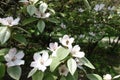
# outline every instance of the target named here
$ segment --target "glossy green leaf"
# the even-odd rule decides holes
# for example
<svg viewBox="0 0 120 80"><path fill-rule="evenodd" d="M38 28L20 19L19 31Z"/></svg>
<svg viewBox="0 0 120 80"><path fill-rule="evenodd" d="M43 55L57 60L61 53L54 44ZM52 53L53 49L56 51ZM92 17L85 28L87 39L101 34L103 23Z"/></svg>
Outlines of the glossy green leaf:
<svg viewBox="0 0 120 80"><path fill-rule="evenodd" d="M44 21L40 20L37 24L37 26L38 30L42 33L43 32L45 28L45 24Z"/></svg>
<svg viewBox="0 0 120 80"><path fill-rule="evenodd" d="M87 78L90 80L102 80L102 77L97 74L87 74Z"/></svg>
<svg viewBox="0 0 120 80"><path fill-rule="evenodd" d="M34 13L35 13L36 9L34 5L28 5L27 7L27 11L31 17Z"/></svg>
<svg viewBox="0 0 120 80"><path fill-rule="evenodd" d="M19 34L14 34L13 37L15 40L24 45L27 45L27 43L26 39L23 35Z"/></svg>
<svg viewBox="0 0 120 80"><path fill-rule="evenodd" d="M80 59L83 63L84 65L92 69L96 69L95 68L87 58L84 57Z"/></svg>
<svg viewBox="0 0 120 80"><path fill-rule="evenodd" d="M38 71L32 76L32 80L43 80L44 74L42 71Z"/></svg>
<svg viewBox="0 0 120 80"><path fill-rule="evenodd" d="M11 78L18 80L20 79L21 75L21 73L22 71L20 66L15 66L7 68L7 72Z"/></svg>
<svg viewBox="0 0 120 80"><path fill-rule="evenodd" d="M0 78L4 77L5 73L5 65L2 63L0 63Z"/></svg>
<svg viewBox="0 0 120 80"><path fill-rule="evenodd" d="M22 21L22 25L24 26L33 22L39 20L36 18L32 17L30 18L26 18L26 19Z"/></svg>
<svg viewBox="0 0 120 80"><path fill-rule="evenodd" d="M53 18L47 18L49 19L45 19L48 20L50 22L55 23L59 23L61 22L57 19Z"/></svg>
<svg viewBox="0 0 120 80"><path fill-rule="evenodd" d="M4 44L10 37L11 33L8 27L0 27L0 40L1 44Z"/></svg>
<svg viewBox="0 0 120 80"><path fill-rule="evenodd" d="M60 63L61 63L58 58L52 58L52 62L50 66L50 71L53 72Z"/></svg>
<svg viewBox="0 0 120 80"><path fill-rule="evenodd" d="M37 68L34 68L29 72L28 77L28 78L35 74L35 73L37 70Z"/></svg>
<svg viewBox="0 0 120 80"><path fill-rule="evenodd" d="M71 75L69 72L68 75L66 76L66 80L78 80L78 71L77 71L73 74L75 75Z"/></svg>
<svg viewBox="0 0 120 80"><path fill-rule="evenodd" d="M70 51L70 50L63 47L61 47L57 50L56 55L57 53L57 57L59 60L63 60L64 59L69 55Z"/></svg>
<svg viewBox="0 0 120 80"><path fill-rule="evenodd" d="M73 74L74 76L75 70L76 72L77 66L76 61L74 59L70 58L67 62L67 65L70 72L72 76Z"/></svg>

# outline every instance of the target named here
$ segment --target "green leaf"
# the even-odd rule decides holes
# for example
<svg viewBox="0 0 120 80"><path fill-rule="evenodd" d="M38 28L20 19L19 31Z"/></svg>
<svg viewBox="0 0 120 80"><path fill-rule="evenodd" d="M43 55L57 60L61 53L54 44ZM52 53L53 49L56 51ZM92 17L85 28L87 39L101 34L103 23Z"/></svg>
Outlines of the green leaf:
<svg viewBox="0 0 120 80"><path fill-rule="evenodd" d="M45 13L45 12L47 9L48 5L45 3L41 3L41 6L40 4L39 9L41 13Z"/></svg>
<svg viewBox="0 0 120 80"><path fill-rule="evenodd" d="M84 57L80 59L83 63L84 65L92 69L96 69L95 68L91 63L86 57Z"/></svg>
<svg viewBox="0 0 120 80"><path fill-rule="evenodd" d="M50 66L50 71L53 72L60 63L61 63L58 58L52 58L52 62Z"/></svg>
<svg viewBox="0 0 120 80"><path fill-rule="evenodd" d="M0 40L1 44L4 44L10 37L11 32L10 31L8 27L0 27Z"/></svg>
<svg viewBox="0 0 120 80"><path fill-rule="evenodd" d="M60 21L54 18L47 18L49 19L45 19L48 21L54 23L60 23Z"/></svg>
<svg viewBox="0 0 120 80"><path fill-rule="evenodd" d="M65 80L67 79L63 76L59 79L61 80Z"/></svg>
<svg viewBox="0 0 120 80"><path fill-rule="evenodd" d="M50 73L46 74L46 76L44 76L44 80L57 80L56 75L55 77L52 73L48 72Z"/></svg>
<svg viewBox="0 0 120 80"><path fill-rule="evenodd" d="M8 51L8 49L6 48L2 49L0 49L0 56L4 56Z"/></svg>
<svg viewBox="0 0 120 80"><path fill-rule="evenodd" d="M66 76L66 80L78 80L78 72L77 71L73 74L75 75L71 75L69 72L68 75Z"/></svg>
<svg viewBox="0 0 120 80"><path fill-rule="evenodd" d="M102 80L102 77L97 74L87 74L87 78L91 80Z"/></svg>
<svg viewBox="0 0 120 80"><path fill-rule="evenodd" d="M57 53L57 57L59 60L63 60L64 59L69 55L70 51L70 50L63 47L61 47L57 50L56 55Z"/></svg>
<svg viewBox="0 0 120 80"><path fill-rule="evenodd" d="M38 30L42 33L43 32L45 28L45 24L44 21L40 20L37 24L37 26Z"/></svg>
<svg viewBox="0 0 120 80"><path fill-rule="evenodd" d="M20 66L12 66L14 67L9 67L7 68L7 72L11 78L18 80L20 79L21 75L21 73L22 71Z"/></svg>
<svg viewBox="0 0 120 80"><path fill-rule="evenodd" d="M36 10L36 7L33 5L28 5L27 7L27 11L31 17L35 12Z"/></svg>
<svg viewBox="0 0 120 80"><path fill-rule="evenodd" d="M26 19L22 21L22 26L24 26L33 22L39 20L36 18L32 17L30 18L26 18Z"/></svg>
<svg viewBox="0 0 120 80"><path fill-rule="evenodd" d="M42 71L38 71L32 76L32 80L43 80L44 74Z"/></svg>
<svg viewBox="0 0 120 80"><path fill-rule="evenodd" d="M14 34L13 37L15 40L24 45L27 45L27 43L26 39L23 35L19 34Z"/></svg>
<svg viewBox="0 0 120 80"><path fill-rule="evenodd" d="M33 68L30 72L29 71L28 78L32 76L37 70L37 68Z"/></svg>
<svg viewBox="0 0 120 80"><path fill-rule="evenodd" d="M2 63L0 63L0 78L4 77L5 73L5 65Z"/></svg>
<svg viewBox="0 0 120 80"><path fill-rule="evenodd" d="M70 58L67 62L67 65L70 72L72 76L73 74L74 76L75 70L76 72L77 66L76 61L74 59Z"/></svg>

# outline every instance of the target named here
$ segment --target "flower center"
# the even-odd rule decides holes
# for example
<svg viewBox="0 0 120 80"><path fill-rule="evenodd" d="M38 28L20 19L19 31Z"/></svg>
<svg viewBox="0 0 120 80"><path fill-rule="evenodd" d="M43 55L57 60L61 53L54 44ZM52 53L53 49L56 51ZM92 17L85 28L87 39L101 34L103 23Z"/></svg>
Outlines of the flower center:
<svg viewBox="0 0 120 80"><path fill-rule="evenodd" d="M12 59L12 61L16 61L14 60L18 59L14 56Z"/></svg>
<svg viewBox="0 0 120 80"><path fill-rule="evenodd" d="M40 62L41 66L42 65L44 64L44 60L41 59Z"/></svg>
<svg viewBox="0 0 120 80"><path fill-rule="evenodd" d="M68 39L66 42L67 46L69 43Z"/></svg>

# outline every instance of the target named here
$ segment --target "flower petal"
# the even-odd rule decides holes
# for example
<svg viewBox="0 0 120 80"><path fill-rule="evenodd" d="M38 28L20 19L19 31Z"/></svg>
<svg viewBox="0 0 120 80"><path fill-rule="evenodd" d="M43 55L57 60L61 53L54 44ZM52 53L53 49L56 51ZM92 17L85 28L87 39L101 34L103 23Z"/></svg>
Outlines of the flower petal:
<svg viewBox="0 0 120 80"><path fill-rule="evenodd" d="M11 61L6 64L8 68L9 67L11 67L16 65Z"/></svg>
<svg viewBox="0 0 120 80"><path fill-rule="evenodd" d="M8 55L9 53L9 58L12 59L15 55L17 53L17 49L15 48L13 48L9 50Z"/></svg>
<svg viewBox="0 0 120 80"><path fill-rule="evenodd" d="M47 52L44 52L42 55L42 57L43 61L47 61L47 60L49 56Z"/></svg>
<svg viewBox="0 0 120 80"><path fill-rule="evenodd" d="M20 20L19 16L17 19L16 17L16 19L12 21L11 25L18 25L18 24Z"/></svg>
<svg viewBox="0 0 120 80"><path fill-rule="evenodd" d="M11 61L12 58L8 55L10 54L6 54L4 57L7 62L10 61Z"/></svg>
<svg viewBox="0 0 120 80"><path fill-rule="evenodd" d="M85 53L83 52L78 52L72 55L75 57L81 58L85 56Z"/></svg>
<svg viewBox="0 0 120 80"><path fill-rule="evenodd" d="M41 59L41 55L39 53L35 53L33 57L36 62L38 60Z"/></svg>
<svg viewBox="0 0 120 80"><path fill-rule="evenodd" d="M41 65L37 68L43 72L46 70L46 66Z"/></svg>
<svg viewBox="0 0 120 80"><path fill-rule="evenodd" d="M22 65L26 62L23 60L15 60L14 63L16 65Z"/></svg>
<svg viewBox="0 0 120 80"><path fill-rule="evenodd" d="M25 56L24 55L23 51L19 51L15 56L17 59L21 59Z"/></svg>
<svg viewBox="0 0 120 80"><path fill-rule="evenodd" d="M52 62L52 59L48 59L44 64L45 66L49 66Z"/></svg>

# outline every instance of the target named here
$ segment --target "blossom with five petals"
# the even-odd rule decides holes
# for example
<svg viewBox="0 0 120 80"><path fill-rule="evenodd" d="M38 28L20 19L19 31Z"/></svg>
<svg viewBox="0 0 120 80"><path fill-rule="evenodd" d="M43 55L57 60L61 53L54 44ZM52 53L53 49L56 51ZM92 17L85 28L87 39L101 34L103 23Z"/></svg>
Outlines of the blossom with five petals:
<svg viewBox="0 0 120 80"><path fill-rule="evenodd" d="M17 52L16 48L13 48L9 50L8 55L7 53L4 57L7 62L6 66L7 65L9 67L15 66L22 65L24 64L24 60L20 60L24 57L24 55L23 51L19 51Z"/></svg>
<svg viewBox="0 0 120 80"><path fill-rule="evenodd" d="M68 35L64 35L63 38L59 38L60 43L62 43L62 45L70 49L72 48L72 44L74 40L74 38L69 38L69 36Z"/></svg>
<svg viewBox="0 0 120 80"><path fill-rule="evenodd" d="M5 18L0 18L0 23L3 25L7 26L11 26L18 25L20 18L19 17L14 20L13 17L7 17Z"/></svg>
<svg viewBox="0 0 120 80"><path fill-rule="evenodd" d="M53 60L49 58L48 52L44 51L42 53L41 51L42 55L41 57L40 53L35 53L33 57L34 59L34 60L31 64L30 66L38 69L39 71L40 69L43 73L47 68L46 67L50 65L52 61Z"/></svg>

